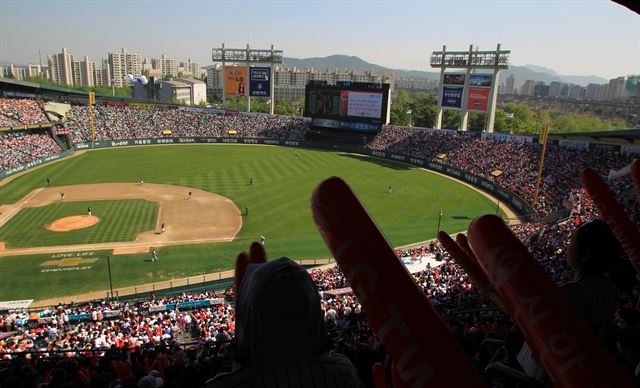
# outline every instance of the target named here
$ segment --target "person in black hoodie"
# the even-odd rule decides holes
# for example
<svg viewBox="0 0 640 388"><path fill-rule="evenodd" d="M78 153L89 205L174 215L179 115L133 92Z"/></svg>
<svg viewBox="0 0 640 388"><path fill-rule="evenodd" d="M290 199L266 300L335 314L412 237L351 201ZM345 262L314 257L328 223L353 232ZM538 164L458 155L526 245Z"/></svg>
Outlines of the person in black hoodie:
<svg viewBox="0 0 640 388"><path fill-rule="evenodd" d="M237 364L232 372L218 375L207 383L207 387L357 387L359 383L356 370L347 357L341 354L327 352L327 334L320 305L320 297L308 272L289 258L281 258L267 263L263 245L253 242L249 254L243 253L239 256L236 265L237 298L236 303L236 330L235 359Z"/></svg>

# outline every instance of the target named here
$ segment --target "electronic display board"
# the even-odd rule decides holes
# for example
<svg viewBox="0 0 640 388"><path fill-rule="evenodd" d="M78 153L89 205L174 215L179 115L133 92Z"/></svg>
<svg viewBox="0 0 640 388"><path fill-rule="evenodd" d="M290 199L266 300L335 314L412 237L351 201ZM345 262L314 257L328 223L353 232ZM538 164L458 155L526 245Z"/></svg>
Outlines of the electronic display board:
<svg viewBox="0 0 640 388"><path fill-rule="evenodd" d="M331 85L319 83L310 83L306 86L304 115L311 118L328 119L344 121L383 124L387 123L387 119L389 99L389 85L374 83L356 83L345 82L335 85Z"/></svg>

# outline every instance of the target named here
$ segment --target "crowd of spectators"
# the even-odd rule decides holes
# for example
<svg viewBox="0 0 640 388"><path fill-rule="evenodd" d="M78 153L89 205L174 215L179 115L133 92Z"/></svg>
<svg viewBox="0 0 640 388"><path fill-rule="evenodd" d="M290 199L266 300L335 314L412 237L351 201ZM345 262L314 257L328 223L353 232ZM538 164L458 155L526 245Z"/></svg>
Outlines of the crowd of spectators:
<svg viewBox="0 0 640 388"><path fill-rule="evenodd" d="M95 137L96 141L127 139L159 138L164 136L177 137L231 137L254 138L272 138L294 140L299 140L303 139L307 129L307 123L304 119L284 116L260 114L230 113L223 114L210 112L206 113L173 108L149 108L107 105L97 105L94 112L94 125ZM67 122L74 143L90 141L91 137L90 128L90 116L88 107L74 105Z"/></svg>
<svg viewBox="0 0 640 388"><path fill-rule="evenodd" d="M0 98L0 127L10 127L22 125L39 125L49 123L42 109L36 100L30 99Z"/></svg>
<svg viewBox="0 0 640 388"><path fill-rule="evenodd" d="M6 387L18 384L36 385L40 383L59 384L74 381L89 385L106 386L117 381L124 386L137 386L148 380L147 376L162 379L165 386L202 386L206 378L212 377L221 366L220 361L206 368L206 373L202 375L193 375L199 368L212 362L226 352L235 328L234 309L214 291L198 293L184 293L172 297L150 298L142 302L132 303L112 303L104 302L90 303L78 306L61 306L32 313L24 311L0 314L0 386ZM204 307L180 308L180 303L215 299L215 303ZM186 351L180 341L196 346ZM152 309L167 305L176 306L171 309ZM184 385L185 381L196 382Z"/></svg>
<svg viewBox="0 0 640 388"><path fill-rule="evenodd" d="M232 302L234 291L231 287L224 294L213 291L149 299L138 303L91 303L78 306L62 306L38 312L37 318L25 311L0 314L0 387L22 384L29 387L44 382L54 386L73 381L89 386L157 384L161 381L164 386L199 386L219 372L229 370L232 356L231 345L235 332L235 310ZM508 316L476 290L468 276L438 243L431 244L396 250L398 257L406 259L435 258L440 263L413 274L414 280L447 323L467 354L481 370L496 357L517 369L516 353L524 341ZM558 286L573 280L574 274L567 261L569 239L580 225L599 217L599 213L577 180L580 169L589 166L603 175L629 165L632 155L604 150L581 150L551 146L547 152L538 212L545 214L564 206L570 208L570 217L562 223L534 223L511 226L511 230L522 241ZM539 150L538 145L525 142L505 141L444 132L385 127L368 146L373 149L401 153L451 165L492 180L532 202ZM101 140L159 137L169 129L173 136L229 136L232 129L238 137L303 138L307 125L301 120L275 116L234 114L230 115L206 114L173 109L100 106L96 110L96 139ZM337 268L311 270L311 276L322 297L321 306L334 350L347 355L355 366L364 385L371 386L370 373L372 363L388 361L388 356L369 325L365 311L350 290L347 277ZM640 287L621 292L616 314L611 323L609 350L629 373L637 378L640 361ZM39 134L13 134L0 138L0 172L61 151L50 136ZM629 176L610 181L610 186L633 220L638 224L640 213ZM74 106L68 124L75 141L88 141L87 107ZM187 350L180 343L185 335L196 345ZM502 347L486 346L487 338L502 341ZM195 301L215 301L205 306L188 304ZM498 176L491 175L496 170L502 171ZM81 320L71 318L83 315Z"/></svg>
<svg viewBox="0 0 640 388"><path fill-rule="evenodd" d="M477 137L472 134L454 133L450 131L424 130L389 126L385 126L368 146L370 149L404 154L455 167L492 181L513 192L529 203L533 203L540 151L540 145L524 141L504 140ZM580 171L586 167L594 169L603 176L607 176L610 170L618 170L629 165L634 158L632 154L607 150L593 149L586 150L550 145L546 152L538 202L535 207L539 215L546 215L561 208L566 204L565 200L572 201L581 189L579 179ZM627 177L623 177L614 182L619 201L625 205L635 221L640 221L640 208L634 199L631 180Z"/></svg>
<svg viewBox="0 0 640 388"><path fill-rule="evenodd" d="M228 370L232 356L231 345L235 330L235 311L230 301L234 290L228 289L224 294L212 291L156 298L136 303L96 303L79 306L62 306L40 312L39 317L51 319L36 326L28 325L28 313L13 313L0 316L0 333L9 333L0 342L0 354L4 353L6 376L37 381L52 381L54 373L62 373L67 381L84 378L83 366L92 371L89 380L98 379L134 384L150 376L162 379L165 386L177 386L187 380L199 386L218 372ZM413 274L413 278L449 326L468 356L482 369L490 362L498 360L517 368L516 353L524 341L508 316L477 291L467 275L437 242L425 245L395 250L398 257L415 259L436 258L440 263ZM388 361L388 355L369 325L366 315L357 299L350 290L346 276L337 268L311 269L311 276L323 298L321 303L333 350L348 356L355 366L365 386L371 386L370 372L372 363ZM525 224L511 226L511 230L522 240L559 286L574 277L571 268L565 264L569 237L579 224L598 216L587 201L576 201L569 220L560 224ZM612 325L619 347L609 349L625 368L640 362L637 346L633 342L640 332L640 290L636 287L633 292L621 295L619 310ZM181 309L180 303L218 299L227 295L226 301L209 306ZM178 341L178 335L188 333L196 344L190 349L184 349ZM81 322L69 323L69 315L90 314L91 318ZM18 374L18 366L30 364L28 376ZM101 358L110 362L97 362L90 351L100 350ZM170 310L152 311L155 306L176 306ZM23 356L28 350L41 350L44 354ZM487 345L487 339L496 340L501 346ZM54 352L72 349L82 352ZM109 311L118 311L117 316L110 316ZM123 366L127 373L120 373ZM3 378L0 372L0 387Z"/></svg>
<svg viewBox="0 0 640 388"><path fill-rule="evenodd" d="M50 135L42 133L27 134L23 132L16 132L12 131L10 132L0 133L0 173L8 171L25 165L31 162L51 156L62 152L62 148L57 145Z"/></svg>

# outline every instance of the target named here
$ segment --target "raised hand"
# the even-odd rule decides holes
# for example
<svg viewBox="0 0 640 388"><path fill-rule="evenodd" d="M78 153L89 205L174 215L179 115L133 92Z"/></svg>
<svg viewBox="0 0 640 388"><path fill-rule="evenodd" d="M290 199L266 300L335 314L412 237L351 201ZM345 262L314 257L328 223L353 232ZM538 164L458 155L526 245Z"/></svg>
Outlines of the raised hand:
<svg viewBox="0 0 640 388"><path fill-rule="evenodd" d="M312 210L315 221L325 242L348 279L354 292L363 306L373 328L396 364L396 371L404 383L411 387L427 386L440 387L481 387L486 385L476 368L465 354L429 301L413 280L410 274L396 256L394 251L367 212L344 181L334 176L322 182L316 189L312 198Z"/></svg>
<svg viewBox="0 0 640 388"><path fill-rule="evenodd" d="M469 226L468 235L470 246L504 306L524 335L537 360L543 367L554 386L563 387L591 386L596 387L632 387L631 383L612 357L603 347L564 295L553 283L542 268L525 247L510 231L499 216L486 215L478 218Z"/></svg>

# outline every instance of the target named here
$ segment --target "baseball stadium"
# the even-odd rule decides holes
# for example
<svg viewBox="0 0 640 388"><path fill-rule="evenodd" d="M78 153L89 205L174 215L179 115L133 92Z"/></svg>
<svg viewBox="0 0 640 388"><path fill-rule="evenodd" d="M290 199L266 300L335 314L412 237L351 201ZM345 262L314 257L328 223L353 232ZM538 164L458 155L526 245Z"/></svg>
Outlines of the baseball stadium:
<svg viewBox="0 0 640 388"><path fill-rule="evenodd" d="M462 231L473 217L486 213L505 214L493 197L464 183L410 164L386 160L364 148L353 152L326 150L333 145L304 141L308 123L303 119L257 115L184 111L174 107L135 107L135 103L107 101L95 108L94 143L87 142L91 137L88 106L55 103L65 109L67 135L46 136L41 132L33 133L35 143L50 142L43 146L61 158L9 176L2 183L2 225L0 229L2 272L9 275L2 286L2 296L11 299L35 299L36 304L54 304L59 300L76 301L108 297L112 287L119 297L229 278L237 253L262 236L273 255L290 257L308 264L325 263L331 256L317 232L311 216L310 200L314 187L326 177L338 175L345 178L360 195L395 247L433 239L438 229ZM159 261L151 265L150 254L155 247ZM61 144L73 144L73 149L60 148ZM235 137L223 136L234 130ZM169 130L173 137L161 136Z"/></svg>
<svg viewBox="0 0 640 388"><path fill-rule="evenodd" d="M297 89L304 99L294 115L275 114L275 66L283 63L282 51L273 49L234 49L222 46L211 51L219 78L220 103L180 104L177 84L191 84L192 99L197 81L158 80L130 73L122 81L132 93L126 97L88 91L0 77L0 388L11 387L526 387L640 387L640 129L582 132L550 131L548 117L532 111L536 133L518 134L497 131L496 116L500 72L510 68L510 52L499 44L493 50L433 51L428 64L439 71L431 128L412 125L415 105L408 105L408 126L390 122L393 88L382 76L353 81L310 79ZM638 103L638 76L629 76L635 91L626 103ZM459 128L445 128L451 110L459 117ZM265 101L269 113L252 111L251 106ZM482 131L468 123L481 117ZM172 99L158 98L171 87ZM232 100L247 110L231 109ZM50 69L60 66L52 56Z"/></svg>

